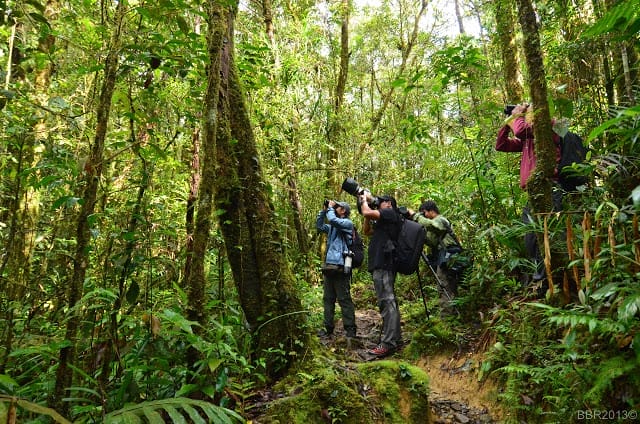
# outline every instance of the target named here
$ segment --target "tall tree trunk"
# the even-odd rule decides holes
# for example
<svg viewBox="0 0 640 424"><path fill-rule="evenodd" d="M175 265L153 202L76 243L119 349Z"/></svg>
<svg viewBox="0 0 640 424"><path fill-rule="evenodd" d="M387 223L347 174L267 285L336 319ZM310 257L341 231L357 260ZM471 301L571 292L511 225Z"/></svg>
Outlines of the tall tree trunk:
<svg viewBox="0 0 640 424"><path fill-rule="evenodd" d="M342 118L342 107L344 99L346 83L348 78L349 62L349 21L351 5L349 0L341 0L341 5L340 9L342 18L341 23L340 63L338 76L333 99L333 109L327 134L328 136L328 147L329 166L327 169L327 193L330 197L334 197L339 191L341 181L340 176L335 172L339 161L339 154L343 131Z"/></svg>
<svg viewBox="0 0 640 424"><path fill-rule="evenodd" d="M10 198L9 204L1 209L9 211L10 223L8 242L5 248L5 258L0 266L0 276L5 275L5 270L10 277L7 283L0 281L0 290L5 293L7 302L22 299L32 280L30 273L32 256L35 245L40 200L39 191L28 184L27 180L33 176L24 170L34 169L41 159L41 149L35 148L38 144L45 145L48 138L48 126L43 117L33 125L33 133L17 137L21 142L15 152L17 156L17 170L13 186L14 192ZM48 0L43 11L49 25L42 25L44 29L38 40L38 52L49 58L54 49L56 39L50 32L59 14L59 3L55 0ZM54 63L47 59L34 73L34 96L39 105L46 105L48 101L48 92ZM0 359L0 374L4 370L8 357L12 350L14 326L13 307L2 304L5 324L3 331L4 341L3 355ZM9 66L6 82L10 81L11 71ZM16 36L13 33L11 44ZM10 62L12 54L8 55ZM36 303L41 300L33 299Z"/></svg>
<svg viewBox="0 0 640 424"><path fill-rule="evenodd" d="M633 47L634 42L614 40L610 42L610 54L612 58L613 81L615 89L616 104L620 104L629 106L635 104L634 96L632 87L637 77L637 53ZM604 0L606 9L609 10L616 6L619 2L616 0ZM635 43L637 47L637 40Z"/></svg>
<svg viewBox="0 0 640 424"><path fill-rule="evenodd" d="M120 51L121 33L125 16L125 3L119 2L117 6L114 18L113 32L104 66L104 78L97 110L96 131L90 155L84 167L86 184L83 194L83 201L77 221L76 236L76 249L74 257L74 268L68 291L68 308L72 315L67 322L65 339L70 342L69 346L63 347L60 352L55 385L49 399L49 405L64 415L68 415L68 403L62 401L66 389L72 385L72 367L76 359L76 340L81 318L78 312L74 312L76 303L80 300L83 294L83 287L88 265L88 250L90 238L90 217L94 212L103 165L104 148L111 105L118 67L118 58Z"/></svg>
<svg viewBox="0 0 640 424"><path fill-rule="evenodd" d="M632 66L636 63L635 59L632 63L633 59L638 57L629 42L625 42L620 44L620 51L622 70L624 78L623 90L620 90L624 93L623 100L623 104L631 106L635 104L634 92L633 90L635 79L634 72L637 76L637 72L633 71Z"/></svg>
<svg viewBox="0 0 640 424"><path fill-rule="evenodd" d="M456 18L458 25L459 33L461 34L465 34L464 24L463 19L462 12L461 14L460 0L454 0L454 5Z"/></svg>
<svg viewBox="0 0 640 424"><path fill-rule="evenodd" d="M607 100L607 106L615 106L615 79L613 75L613 65L611 55L605 53L611 48L609 46L610 42L603 38L598 45L602 52L601 57L603 68L604 88L606 92ZM599 0L592 0L593 8L597 19L601 18L605 12L606 4L604 4Z"/></svg>
<svg viewBox="0 0 640 424"><path fill-rule="evenodd" d="M207 302L206 295L205 260L210 238L211 224L214 202L216 175L220 165L216 159L218 113L218 99L221 88L220 83L221 51L228 45L223 38L227 35L225 10L217 1L212 0L207 3L208 28L206 37L209 56L209 62L207 68L207 90L205 96L203 116L204 118L202 136L201 178L195 210L195 228L192 244L186 246L192 250L187 252L187 257L190 256L191 268L186 280L186 290L188 298L188 319L202 324L193 330L199 334L205 326L207 320L205 308ZM195 349L189 349L187 359L190 369L197 370L196 362L200 359L199 354Z"/></svg>
<svg viewBox="0 0 640 424"><path fill-rule="evenodd" d="M200 135L199 130L195 129L192 134L192 148L191 171L191 176L189 186L189 194L187 199L185 223L186 235L186 253L184 269L184 285L187 286L190 278L193 254L193 248L195 229L194 220L196 203L198 198L200 183Z"/></svg>
<svg viewBox="0 0 640 424"><path fill-rule="evenodd" d="M523 100L523 88L519 78L519 74L518 51L516 41L514 6L513 2L509 0L496 0L494 5L495 9L496 28L502 59L503 80L505 81L506 103L517 103Z"/></svg>
<svg viewBox="0 0 640 424"><path fill-rule="evenodd" d="M233 49L233 13L228 13L228 22L223 22L220 8L212 1L210 6L211 22L217 26L216 34L223 34L228 41L217 51L210 47L211 63L217 63L220 78L219 89L211 83L212 75L210 70L210 84L207 89L207 116L216 117L218 125L208 122L205 146L210 144L210 131L215 129L216 161L210 165L215 178L216 202L219 210L225 210L219 217L227 251L240 299L253 339L256 354L267 356L267 372L274 377L287 369L294 357L275 353L280 351L295 352L299 350L304 336L302 307L294 287L294 281L284 255L282 242L265 187L255 140L238 78ZM217 97L217 114L210 109ZM202 185L207 185L204 171Z"/></svg>
<svg viewBox="0 0 640 424"><path fill-rule="evenodd" d="M538 214L551 212L553 204L552 197L552 180L555 172L556 162L556 148L552 135L550 114L547 99L547 87L536 17L531 0L517 0L519 20L522 28L524 49L528 71L528 79L534 110L533 126L535 143L536 167L527 181L527 188L530 204L534 213ZM552 275L562 265L564 256L561 252L552 250L548 257L551 261L551 269ZM545 247L544 234L540 233L538 237L538 244L539 248Z"/></svg>
<svg viewBox="0 0 640 424"><path fill-rule="evenodd" d="M302 207L296 176L295 158L294 153L296 144L292 141L291 145L292 149L287 154L287 168L288 172L287 181L287 189L289 201L293 215L294 229L295 227L298 249L298 250L302 255L306 255L309 250L309 245L307 235L307 230L303 220Z"/></svg>

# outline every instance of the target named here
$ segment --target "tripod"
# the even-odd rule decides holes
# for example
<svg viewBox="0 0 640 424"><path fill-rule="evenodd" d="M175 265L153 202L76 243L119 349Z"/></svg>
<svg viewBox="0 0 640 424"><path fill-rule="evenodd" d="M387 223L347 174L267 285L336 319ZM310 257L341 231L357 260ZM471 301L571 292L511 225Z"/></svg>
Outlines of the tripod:
<svg viewBox="0 0 640 424"><path fill-rule="evenodd" d="M439 287L445 295L448 301L452 301L453 297L448 289L440 279L437 274L435 270L428 259L426 254L423 252L421 252L421 256L423 260L428 266L432 273ZM419 266L417 272L418 281L421 293L426 314L428 320L430 317L430 312L427 307L426 301L420 276ZM457 308L453 307L457 315L461 315Z"/></svg>

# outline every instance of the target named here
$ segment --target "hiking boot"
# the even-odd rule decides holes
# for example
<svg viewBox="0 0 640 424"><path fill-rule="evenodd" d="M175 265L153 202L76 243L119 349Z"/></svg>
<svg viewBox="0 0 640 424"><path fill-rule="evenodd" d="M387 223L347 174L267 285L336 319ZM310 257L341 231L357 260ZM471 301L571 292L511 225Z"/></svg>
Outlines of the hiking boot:
<svg viewBox="0 0 640 424"><path fill-rule="evenodd" d="M318 331L318 337L322 338L323 339L329 338L333 335L333 331L331 329L331 331L324 329L320 329L322 330Z"/></svg>
<svg viewBox="0 0 640 424"><path fill-rule="evenodd" d="M367 351L367 353L378 357L383 357L393 353L393 349L388 348L381 344L380 344L374 348Z"/></svg>

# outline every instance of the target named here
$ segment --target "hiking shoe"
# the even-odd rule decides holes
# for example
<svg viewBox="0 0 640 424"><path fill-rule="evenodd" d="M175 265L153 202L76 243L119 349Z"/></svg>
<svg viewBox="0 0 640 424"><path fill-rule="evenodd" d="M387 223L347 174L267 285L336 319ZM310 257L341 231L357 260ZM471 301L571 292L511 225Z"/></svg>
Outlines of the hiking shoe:
<svg viewBox="0 0 640 424"><path fill-rule="evenodd" d="M332 331L328 331L325 329L321 329L317 334L319 335L317 336L324 339L326 338L330 338L333 334L333 332Z"/></svg>
<svg viewBox="0 0 640 424"><path fill-rule="evenodd" d="M386 356L394 352L393 351L393 350L384 346L384 345L380 344L374 348L367 351L367 353L375 356L382 357Z"/></svg>

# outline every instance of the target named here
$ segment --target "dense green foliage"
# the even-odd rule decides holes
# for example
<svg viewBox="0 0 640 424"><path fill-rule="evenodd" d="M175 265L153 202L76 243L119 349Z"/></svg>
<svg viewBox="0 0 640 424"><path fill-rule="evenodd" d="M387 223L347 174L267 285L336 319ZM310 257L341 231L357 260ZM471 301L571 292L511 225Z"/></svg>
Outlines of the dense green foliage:
<svg viewBox="0 0 640 424"><path fill-rule="evenodd" d="M408 330L415 335L406 355L416 358L461 345L460 334L479 332L486 356L478 368L479 378L493 378L504 387L500 397L515 422L577 422L576 410L638 411L640 400L640 237L638 230L640 203L640 161L638 87L638 0L619 1L608 13L595 2L537 2L552 114L572 119L572 129L583 135L591 150L588 162L577 170L591 176L590 186L565 198L566 213L548 216L547 224L521 224L520 213L528 198L518 186L518 155L496 153L493 148L504 105L527 99L506 99L492 3L462 2L470 20L483 26L475 33L453 34L434 4L420 17L421 1L382 1L375 7L354 7L350 27L349 72L342 109L336 113L334 96L340 57L339 2L273 1L274 41L265 33L262 13L254 3L239 8L236 24L236 58L256 136L268 192L304 308L280 319L304 320L311 333L320 324L321 294L319 266L323 241L314 231L314 217L326 197L355 202L334 183L351 175L376 194L389 193L414 210L427 197L435 200L474 259L455 304L462 314L453 320L424 322L423 300L413 276L399 279L397 290ZM234 423L251 413L254 398L267 381L265 366L293 355L284 348L255 352L231 276L224 241L215 227L206 257L208 326L187 320L184 273L188 238L186 217L193 158L201 123L208 54L203 34L206 23L200 2L170 0L157 3L128 2L123 27L113 27L114 4L73 1L65 3L3 2L0 55L2 84L0 92L0 338L0 420L15 406L24 421L133 422L144 415L149 421L215 418ZM120 31L122 38L96 209L88 218L91 235L81 299L69 308L69 285L74 272L77 223L98 119L96 113L111 34ZM522 236L532 229L548 235L549 244L574 257L559 271L578 275L579 287L555 286L555 293L534 291L523 279L534 270L523 251ZM65 418L46 406L55 383L59 352L75 342L79 360L73 364L73 385L64 393L71 415ZM375 296L365 269L355 273L353 291L358 309L375 309ZM313 372L312 396L337 396ZM78 340L67 340L64 327L75 316L81 319ZM438 311L434 286L427 272L429 310ZM334 405L329 417L340 423L347 405ZM186 365L190 349L199 353L196 369ZM357 396L349 382L338 381L347 394ZM292 192L299 198L299 211L292 204ZM301 249L300 238L308 242L310 250ZM414 389L422 397L422 379ZM297 213L305 228L294 225ZM624 46L627 59L617 57Z"/></svg>

